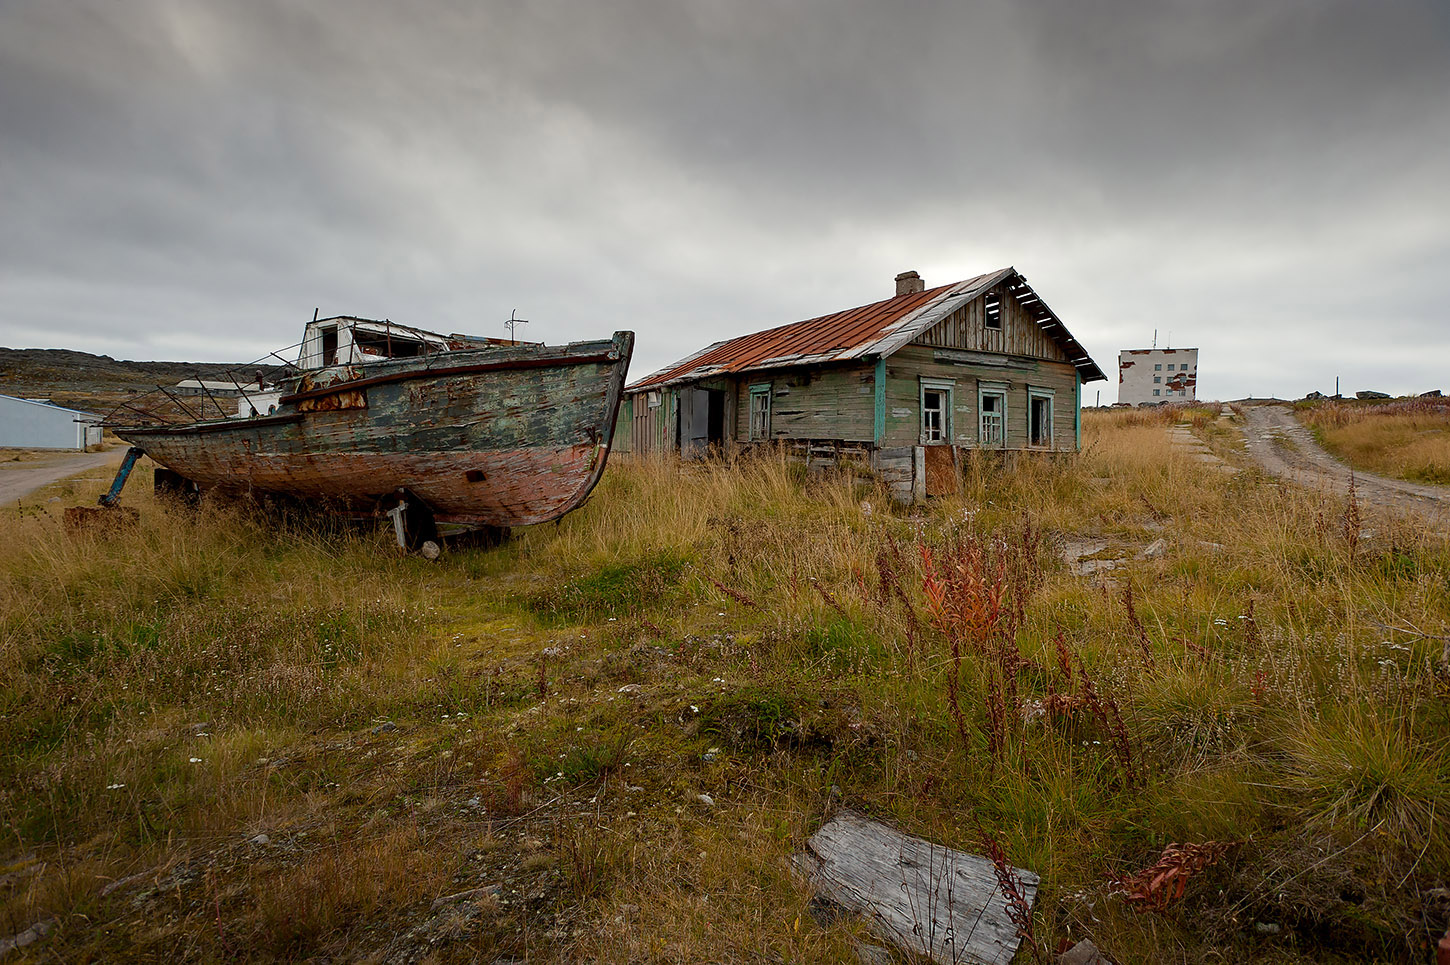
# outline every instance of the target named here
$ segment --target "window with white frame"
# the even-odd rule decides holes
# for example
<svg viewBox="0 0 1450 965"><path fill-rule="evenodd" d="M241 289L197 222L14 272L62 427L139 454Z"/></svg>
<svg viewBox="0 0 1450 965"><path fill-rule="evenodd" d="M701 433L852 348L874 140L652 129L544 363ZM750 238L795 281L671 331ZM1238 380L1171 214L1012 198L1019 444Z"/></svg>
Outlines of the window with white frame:
<svg viewBox="0 0 1450 965"><path fill-rule="evenodd" d="M1049 389L1028 388L1028 435L1029 445L1034 447L1053 448L1053 410L1054 392Z"/></svg>
<svg viewBox="0 0 1450 965"><path fill-rule="evenodd" d="M750 395L749 414L750 420L749 437L753 441L770 439L771 430L771 384L762 384L750 386Z"/></svg>
<svg viewBox="0 0 1450 965"><path fill-rule="evenodd" d="M979 446L1003 446L1005 442L1005 432L1007 399L1006 384L980 383L978 393L979 429Z"/></svg>
<svg viewBox="0 0 1450 965"><path fill-rule="evenodd" d="M920 408L921 416L920 441L924 444L947 443L952 442L952 405L954 384L952 380L931 379L923 377L920 381Z"/></svg>

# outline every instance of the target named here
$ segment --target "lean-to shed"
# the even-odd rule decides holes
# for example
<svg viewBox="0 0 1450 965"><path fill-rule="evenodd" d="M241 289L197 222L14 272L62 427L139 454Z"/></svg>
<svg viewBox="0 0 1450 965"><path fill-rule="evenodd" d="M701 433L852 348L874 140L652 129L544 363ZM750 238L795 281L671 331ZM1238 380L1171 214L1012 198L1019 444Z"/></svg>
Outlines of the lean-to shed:
<svg viewBox="0 0 1450 965"><path fill-rule="evenodd" d="M928 290L915 271L896 276L896 295L883 301L719 342L628 386L615 448L639 453L678 452L683 458L699 458L714 448L729 453L767 442L798 448L807 461L854 459L875 468L902 499L954 492L962 449L1073 451L1079 449L1081 385L1106 377L1062 322L1015 269L1010 267Z"/></svg>

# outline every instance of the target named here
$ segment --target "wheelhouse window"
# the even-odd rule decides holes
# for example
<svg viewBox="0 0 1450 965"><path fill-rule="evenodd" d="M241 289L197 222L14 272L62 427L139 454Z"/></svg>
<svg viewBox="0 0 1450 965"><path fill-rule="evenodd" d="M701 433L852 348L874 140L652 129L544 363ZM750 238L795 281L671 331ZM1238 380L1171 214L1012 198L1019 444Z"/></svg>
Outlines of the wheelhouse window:
<svg viewBox="0 0 1450 965"><path fill-rule="evenodd" d="M749 434L752 441L769 440L771 433L771 384L751 385L750 392L749 417Z"/></svg>
<svg viewBox="0 0 1450 965"><path fill-rule="evenodd" d="M981 384L979 388L978 398L979 416L979 446L1003 446L1005 442L1006 396L1006 385Z"/></svg>
<svg viewBox="0 0 1450 965"><path fill-rule="evenodd" d="M954 381L922 378L920 390L920 441L924 444L950 443L953 439L952 414L952 405Z"/></svg>
<svg viewBox="0 0 1450 965"><path fill-rule="evenodd" d="M1050 390L1040 389L1029 389L1028 398L1028 433L1029 445L1033 447L1053 448L1053 395Z"/></svg>
<svg viewBox="0 0 1450 965"><path fill-rule="evenodd" d="M383 358L406 358L422 356L428 353L428 346L424 341L386 332L366 331L356 327L353 332L353 342L362 355Z"/></svg>

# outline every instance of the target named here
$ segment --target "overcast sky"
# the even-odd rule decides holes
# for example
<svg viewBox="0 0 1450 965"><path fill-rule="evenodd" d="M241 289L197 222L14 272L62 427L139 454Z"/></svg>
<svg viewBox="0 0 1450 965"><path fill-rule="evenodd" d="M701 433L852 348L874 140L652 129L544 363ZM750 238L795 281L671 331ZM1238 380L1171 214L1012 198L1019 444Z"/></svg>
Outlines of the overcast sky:
<svg viewBox="0 0 1450 965"><path fill-rule="evenodd" d="M711 341L888 297L896 272L916 268L930 286L1015 264L1113 378L1087 387L1084 401L1115 399L1117 350L1150 344L1201 348L1200 397L1295 396L1315 388L1450 389L1450 4L1446 0L964 3L792 0L425 2L266 0L0 0L0 346L76 348L129 359L248 360L296 340L313 311L391 319L443 331L496 335L516 308L529 338L557 342L636 330L635 378Z"/></svg>

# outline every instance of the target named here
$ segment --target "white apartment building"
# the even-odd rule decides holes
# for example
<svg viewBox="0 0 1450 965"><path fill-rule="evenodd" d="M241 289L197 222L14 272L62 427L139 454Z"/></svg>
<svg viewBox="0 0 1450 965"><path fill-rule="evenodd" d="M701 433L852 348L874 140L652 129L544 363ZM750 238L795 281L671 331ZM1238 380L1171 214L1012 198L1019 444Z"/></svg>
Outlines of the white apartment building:
<svg viewBox="0 0 1450 965"><path fill-rule="evenodd" d="M1118 402L1136 406L1150 403L1195 401L1198 358L1198 348L1121 350L1119 357L1119 385Z"/></svg>

